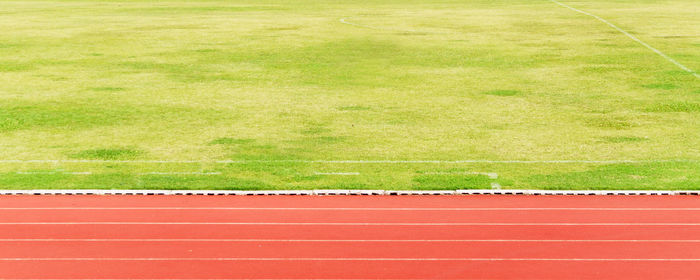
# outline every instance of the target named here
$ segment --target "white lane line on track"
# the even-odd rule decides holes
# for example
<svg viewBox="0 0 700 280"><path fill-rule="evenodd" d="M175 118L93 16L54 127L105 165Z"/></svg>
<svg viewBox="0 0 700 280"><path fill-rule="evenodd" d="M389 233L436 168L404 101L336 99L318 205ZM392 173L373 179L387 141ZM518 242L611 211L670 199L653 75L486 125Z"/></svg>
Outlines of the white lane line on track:
<svg viewBox="0 0 700 280"><path fill-rule="evenodd" d="M700 259L692 258L680 259L658 258L651 258L647 259L639 258L0 258L0 261L640 261L669 262L673 261L690 262L698 262Z"/></svg>
<svg viewBox="0 0 700 280"><path fill-rule="evenodd" d="M574 11L594 18L606 24L616 30L620 32L634 41L638 43L664 58L686 72L700 79L700 75L691 69L682 64L655 48L642 41L636 37L631 34L608 21L598 16L576 8L570 6L560 2L556 0L548 0L558 5L569 9Z"/></svg>
<svg viewBox="0 0 700 280"><path fill-rule="evenodd" d="M551 208L523 207L515 207L509 208L493 207L455 208L315 208L293 207L278 207L270 208L248 207L55 207L33 207L29 208L9 207L0 207L0 211L5 210L246 210L293 211L700 211L700 208L624 208L620 207L610 208L579 208L573 207Z"/></svg>
<svg viewBox="0 0 700 280"><path fill-rule="evenodd" d="M573 164L577 163L600 164L646 163L670 163L677 162L698 163L700 160L690 159L648 160L55 160L33 159L0 159L0 163L53 163L57 164L62 163L136 163L151 164L156 163L171 164L194 163L244 164L255 163L307 163L344 164L458 164L481 163L527 164Z"/></svg>
<svg viewBox="0 0 700 280"><path fill-rule="evenodd" d="M357 223L329 222L236 222L0 222L0 225L269 225L292 226L700 226L700 223L365 223L359 222Z"/></svg>
<svg viewBox="0 0 700 280"><path fill-rule="evenodd" d="M438 239L427 239L423 240L419 239L400 240L388 239L340 239L334 240L330 239L326 240L320 239L0 239L0 242L262 242L281 243L285 242L304 243L360 243L364 242L373 243L516 243L520 242L527 243L700 243L700 240L662 240L658 239L654 240L627 240L623 239L605 240L598 240L576 239L572 240L560 239L525 239L521 240L517 239L449 239L442 240Z"/></svg>

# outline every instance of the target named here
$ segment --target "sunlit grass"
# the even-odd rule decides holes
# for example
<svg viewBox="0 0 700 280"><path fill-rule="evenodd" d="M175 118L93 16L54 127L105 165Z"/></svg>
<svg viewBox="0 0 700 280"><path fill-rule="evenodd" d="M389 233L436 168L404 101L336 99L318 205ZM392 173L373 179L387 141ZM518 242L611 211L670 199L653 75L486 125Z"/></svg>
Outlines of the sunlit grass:
<svg viewBox="0 0 700 280"><path fill-rule="evenodd" d="M543 0L489 1L430 1L380 0L360 1L58 1L0 1L0 160L65 159L75 162L0 162L0 188L308 189L313 188L428 189L488 188L492 182L507 188L586 189L700 189L700 80L599 21ZM592 0L566 3L607 19L690 68L700 70L700 23L696 1L608 1ZM325 163L312 160L639 160L631 163ZM191 161L178 163L139 163L138 160ZM360 175L318 175L325 173L356 173ZM498 173L497 180L479 173ZM215 163L222 160L234 160L238 163ZM183 175L188 172L212 173Z"/></svg>

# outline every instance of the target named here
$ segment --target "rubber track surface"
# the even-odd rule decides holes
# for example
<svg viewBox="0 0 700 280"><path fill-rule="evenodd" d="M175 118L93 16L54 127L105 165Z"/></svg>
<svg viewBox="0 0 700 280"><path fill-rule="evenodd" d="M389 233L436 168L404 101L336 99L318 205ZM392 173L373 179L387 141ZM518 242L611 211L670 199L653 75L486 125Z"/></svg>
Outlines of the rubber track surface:
<svg viewBox="0 0 700 280"><path fill-rule="evenodd" d="M700 198L691 196L474 196L0 196L0 279L460 279L700 279Z"/></svg>

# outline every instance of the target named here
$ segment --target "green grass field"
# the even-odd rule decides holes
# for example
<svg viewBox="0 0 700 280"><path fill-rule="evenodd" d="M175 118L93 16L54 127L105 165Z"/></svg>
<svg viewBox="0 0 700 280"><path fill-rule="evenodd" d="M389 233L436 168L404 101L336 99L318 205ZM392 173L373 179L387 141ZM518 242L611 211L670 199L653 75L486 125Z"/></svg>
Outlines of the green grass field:
<svg viewBox="0 0 700 280"><path fill-rule="evenodd" d="M605 23L547 0L384 0L340 1L305 0L61 1L0 1L0 188L267 189L463 189L492 187L546 189L700 189L700 80ZM696 0L579 0L565 3L605 19L695 71L700 69L700 3Z"/></svg>

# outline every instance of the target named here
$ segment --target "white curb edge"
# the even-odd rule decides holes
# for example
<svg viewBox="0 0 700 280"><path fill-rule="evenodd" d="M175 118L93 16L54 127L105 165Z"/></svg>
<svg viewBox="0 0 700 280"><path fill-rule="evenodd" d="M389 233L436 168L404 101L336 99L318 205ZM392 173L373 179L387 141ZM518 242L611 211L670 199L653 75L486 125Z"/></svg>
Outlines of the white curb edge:
<svg viewBox="0 0 700 280"><path fill-rule="evenodd" d="M641 190L637 191L625 190L541 190L497 189L476 189L449 191L439 190L410 191L396 190L283 190L261 191L238 191L216 190L86 190L0 190L0 195L204 195L208 196L223 195L253 196L260 195L286 195L284 196L305 195L330 196L337 195L392 195L396 196L417 195L700 195L700 190L668 191L647 191Z"/></svg>

